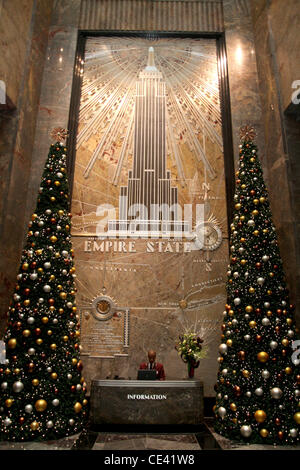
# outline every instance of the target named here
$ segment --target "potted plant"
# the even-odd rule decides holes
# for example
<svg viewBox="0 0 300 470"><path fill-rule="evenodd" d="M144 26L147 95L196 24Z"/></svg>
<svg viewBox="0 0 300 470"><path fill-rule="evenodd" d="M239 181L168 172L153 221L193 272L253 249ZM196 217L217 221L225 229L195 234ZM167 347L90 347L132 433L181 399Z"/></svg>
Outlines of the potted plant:
<svg viewBox="0 0 300 470"><path fill-rule="evenodd" d="M199 367L200 359L206 357L207 350L203 348L202 343L205 341L195 333L189 332L190 333L185 333L181 336L179 336L179 343L175 347L184 363L187 363L188 369L188 377L193 379L195 368Z"/></svg>

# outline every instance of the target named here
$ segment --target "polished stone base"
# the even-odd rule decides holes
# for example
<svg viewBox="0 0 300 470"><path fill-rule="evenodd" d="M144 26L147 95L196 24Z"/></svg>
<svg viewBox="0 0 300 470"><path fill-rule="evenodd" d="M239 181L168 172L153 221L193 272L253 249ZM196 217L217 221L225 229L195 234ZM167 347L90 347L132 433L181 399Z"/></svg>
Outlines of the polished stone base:
<svg viewBox="0 0 300 470"><path fill-rule="evenodd" d="M203 421L203 384L195 380L169 381L117 380L96 380L92 380L90 403L90 416L92 427L103 424L148 425L197 425Z"/></svg>

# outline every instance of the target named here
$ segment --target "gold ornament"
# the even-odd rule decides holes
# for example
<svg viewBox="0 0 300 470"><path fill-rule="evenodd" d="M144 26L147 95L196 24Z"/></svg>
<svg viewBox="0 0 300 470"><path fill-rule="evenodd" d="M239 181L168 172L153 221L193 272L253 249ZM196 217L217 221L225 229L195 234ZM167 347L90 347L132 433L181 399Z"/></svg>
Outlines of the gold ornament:
<svg viewBox="0 0 300 470"><path fill-rule="evenodd" d="M39 423L37 421L33 421L30 425L30 428L34 431L38 429L39 427Z"/></svg>
<svg viewBox="0 0 300 470"><path fill-rule="evenodd" d="M243 267L247 262L247 260L243 259L242 259L240 263Z"/></svg>
<svg viewBox="0 0 300 470"><path fill-rule="evenodd" d="M35 408L38 412L42 412L46 410L47 406L47 401L43 399L40 399L35 402Z"/></svg>
<svg viewBox="0 0 300 470"><path fill-rule="evenodd" d="M268 430L266 429L261 429L260 432L261 437L266 438L269 434Z"/></svg>
<svg viewBox="0 0 300 470"><path fill-rule="evenodd" d="M51 378L54 380L56 380L58 376L56 372L52 372L54 373L51 373Z"/></svg>
<svg viewBox="0 0 300 470"><path fill-rule="evenodd" d="M43 339L42 338L38 338L36 341L37 346L38 345L41 345L43 343Z"/></svg>
<svg viewBox="0 0 300 470"><path fill-rule="evenodd" d="M74 365L74 367L77 363L78 362L76 358L72 358L72 365Z"/></svg>
<svg viewBox="0 0 300 470"><path fill-rule="evenodd" d="M264 197L262 197L259 199L260 203L262 203L263 204L266 200Z"/></svg>
<svg viewBox="0 0 300 470"><path fill-rule="evenodd" d="M296 412L298 413L295 413L293 417L295 422L299 425L300 425L300 412Z"/></svg>
<svg viewBox="0 0 300 470"><path fill-rule="evenodd" d="M250 376L250 372L248 370L244 370L243 369L242 374L245 378L249 378Z"/></svg>
<svg viewBox="0 0 300 470"><path fill-rule="evenodd" d="M285 369L285 373L288 375L292 374L292 368L290 367L286 367Z"/></svg>
<svg viewBox="0 0 300 470"><path fill-rule="evenodd" d="M235 209L240 210L241 208L242 207L240 203L238 203L235 205Z"/></svg>
<svg viewBox="0 0 300 470"><path fill-rule="evenodd" d="M249 288L249 293L253 294L254 292L255 294L255 289L252 287Z"/></svg>
<svg viewBox="0 0 300 470"><path fill-rule="evenodd" d="M66 342L70 339L69 338L66 334L64 337L63 335L63 341Z"/></svg>
<svg viewBox="0 0 300 470"><path fill-rule="evenodd" d="M61 183L60 182L56 180L54 183L54 185L58 187L58 185L59 187Z"/></svg>
<svg viewBox="0 0 300 470"><path fill-rule="evenodd" d="M251 313L253 311L253 307L249 305L247 306L246 306L245 310L247 313Z"/></svg>
<svg viewBox="0 0 300 470"><path fill-rule="evenodd" d="M12 405L14 400L10 398L9 398L5 400L5 404L7 408L10 408Z"/></svg>
<svg viewBox="0 0 300 470"><path fill-rule="evenodd" d="M28 299L27 298L24 302L24 306L29 306L30 304L30 300Z"/></svg>
<svg viewBox="0 0 300 470"><path fill-rule="evenodd" d="M255 419L258 423L262 423L266 420L267 416L265 412L262 410L257 410L254 414Z"/></svg>
<svg viewBox="0 0 300 470"><path fill-rule="evenodd" d="M267 362L269 358L269 354L266 352L263 351L259 353L258 352L257 357L258 361L263 363Z"/></svg>
<svg viewBox="0 0 300 470"><path fill-rule="evenodd" d="M81 411L82 407L81 403L77 402L76 402L74 406L74 410L77 414L78 413Z"/></svg>
<svg viewBox="0 0 300 470"><path fill-rule="evenodd" d="M53 236L50 237L50 241L53 243L55 243L57 241L57 237L53 235Z"/></svg>
<svg viewBox="0 0 300 470"><path fill-rule="evenodd" d="M282 340L282 345L286 347L289 345L289 340L285 338Z"/></svg>
<svg viewBox="0 0 300 470"><path fill-rule="evenodd" d="M32 382L33 387L34 386L38 386L39 384L39 380L37 379L33 379Z"/></svg>
<svg viewBox="0 0 300 470"><path fill-rule="evenodd" d="M50 196L50 201L53 202L57 201L56 200L56 199L53 195L51 198Z"/></svg>
<svg viewBox="0 0 300 470"><path fill-rule="evenodd" d="M52 350L56 350L57 346L55 343L53 343L50 345L50 349Z"/></svg>
<svg viewBox="0 0 300 470"><path fill-rule="evenodd" d="M226 343L227 345L227 346L231 347L233 343L234 342L230 339L228 339Z"/></svg>
<svg viewBox="0 0 300 470"><path fill-rule="evenodd" d="M63 292L62 292L59 294L60 298L64 299L63 300L67 298L67 293Z"/></svg>
<svg viewBox="0 0 300 470"><path fill-rule="evenodd" d="M42 317L42 322L43 324L47 324L49 320L49 318L47 317Z"/></svg>
<svg viewBox="0 0 300 470"><path fill-rule="evenodd" d="M231 403L230 406L231 411L235 412L237 409L237 407L235 403Z"/></svg>
<svg viewBox="0 0 300 470"><path fill-rule="evenodd" d="M17 347L17 342L15 338L11 338L8 342L7 345L8 343L8 348L11 349L15 349L16 345Z"/></svg>
<svg viewBox="0 0 300 470"><path fill-rule="evenodd" d="M22 333L24 337L29 337L31 333L30 330L27 329L22 332Z"/></svg>
<svg viewBox="0 0 300 470"><path fill-rule="evenodd" d="M249 324L250 328L255 328L257 324L256 323L255 321L250 321Z"/></svg>

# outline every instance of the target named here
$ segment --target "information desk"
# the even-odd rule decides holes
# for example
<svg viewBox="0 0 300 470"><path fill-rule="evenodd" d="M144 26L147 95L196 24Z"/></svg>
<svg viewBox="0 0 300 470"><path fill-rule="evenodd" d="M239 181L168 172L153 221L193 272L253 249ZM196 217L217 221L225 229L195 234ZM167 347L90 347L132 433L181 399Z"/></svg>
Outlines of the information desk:
<svg viewBox="0 0 300 470"><path fill-rule="evenodd" d="M134 380L103 380L93 379L91 385L90 408L91 425L106 424L149 424L154 425L165 424L189 424L198 425L203 419L203 383L196 380L156 381Z"/></svg>

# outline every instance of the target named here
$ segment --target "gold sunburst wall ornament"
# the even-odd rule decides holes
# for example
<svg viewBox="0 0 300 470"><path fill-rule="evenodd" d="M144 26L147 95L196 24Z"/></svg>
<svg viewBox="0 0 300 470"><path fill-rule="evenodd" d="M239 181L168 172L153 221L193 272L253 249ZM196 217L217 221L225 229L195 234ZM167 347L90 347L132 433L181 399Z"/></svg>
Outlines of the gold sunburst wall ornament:
<svg viewBox="0 0 300 470"><path fill-rule="evenodd" d="M61 127L58 127L53 129L50 135L52 139L56 141L57 142L62 142L66 140L68 136L68 130Z"/></svg>
<svg viewBox="0 0 300 470"><path fill-rule="evenodd" d="M253 141L257 135L257 134L253 126L251 125L245 125L240 128L240 140L243 141L250 142L248 141Z"/></svg>

